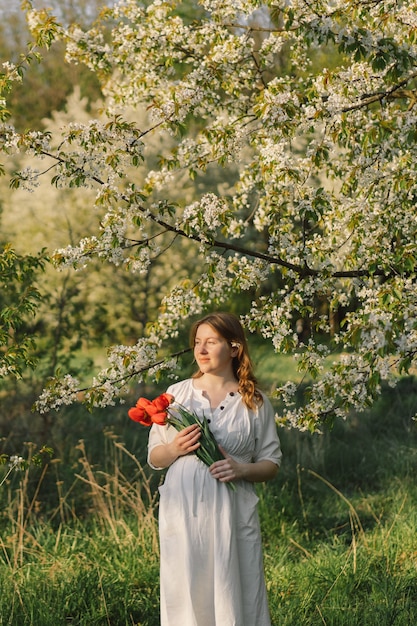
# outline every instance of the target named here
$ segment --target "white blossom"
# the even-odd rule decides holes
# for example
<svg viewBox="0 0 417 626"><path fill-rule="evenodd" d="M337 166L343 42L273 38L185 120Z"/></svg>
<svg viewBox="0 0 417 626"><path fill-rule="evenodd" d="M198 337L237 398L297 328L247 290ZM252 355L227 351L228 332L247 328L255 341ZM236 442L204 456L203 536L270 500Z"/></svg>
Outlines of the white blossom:
<svg viewBox="0 0 417 626"><path fill-rule="evenodd" d="M11 455L9 459L9 468L19 470L24 468L24 464L25 462L24 458L18 455Z"/></svg>
<svg viewBox="0 0 417 626"><path fill-rule="evenodd" d="M66 373L61 379L52 380L50 385L42 392L35 404L36 408L40 413L44 413L52 409L57 409L62 406L67 405L71 405L79 397L80 381L76 378Z"/></svg>

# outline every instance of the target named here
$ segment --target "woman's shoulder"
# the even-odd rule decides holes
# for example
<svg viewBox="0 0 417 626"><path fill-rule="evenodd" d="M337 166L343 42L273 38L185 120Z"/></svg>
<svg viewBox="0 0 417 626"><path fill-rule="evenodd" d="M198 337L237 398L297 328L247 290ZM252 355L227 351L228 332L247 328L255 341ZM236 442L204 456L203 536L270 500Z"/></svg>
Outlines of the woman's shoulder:
<svg viewBox="0 0 417 626"><path fill-rule="evenodd" d="M265 392L258 388L257 387L257 391L259 395L261 401L257 403L257 413L269 413L274 412L274 410L271 402L269 398L266 394Z"/></svg>
<svg viewBox="0 0 417 626"><path fill-rule="evenodd" d="M182 404L192 395L193 387L192 388L193 383L192 379L186 379L177 382L169 386L166 393L172 395L177 403Z"/></svg>
<svg viewBox="0 0 417 626"><path fill-rule="evenodd" d="M192 385L193 381L193 379L189 378L187 379L181 380L176 382L172 384L167 388L166 393L168 393L174 396L175 396L175 394L184 390L188 390Z"/></svg>

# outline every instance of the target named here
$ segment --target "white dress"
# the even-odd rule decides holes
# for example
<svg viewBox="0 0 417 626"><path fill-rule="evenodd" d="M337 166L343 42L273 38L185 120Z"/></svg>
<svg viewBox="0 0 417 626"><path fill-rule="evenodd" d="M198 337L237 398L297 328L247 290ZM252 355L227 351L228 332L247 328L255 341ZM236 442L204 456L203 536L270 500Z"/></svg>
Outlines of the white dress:
<svg viewBox="0 0 417 626"><path fill-rule="evenodd" d="M193 453L179 458L170 466L160 490L159 521L160 547L161 626L270 626L270 621L264 577L261 538L257 506L258 501L253 484L246 481L236 481L236 492L212 477L207 468ZM192 378L170 386L167 392L174 396L176 402L210 420L210 427L219 444L236 460L242 462L269 460L279 465L281 458L280 445L272 407L266 396L262 406L256 411L249 410L243 403L239 393L229 393L221 404L213 411L203 392L194 388ZM172 441L177 432L174 427L153 425L149 437L149 452L156 446Z"/></svg>

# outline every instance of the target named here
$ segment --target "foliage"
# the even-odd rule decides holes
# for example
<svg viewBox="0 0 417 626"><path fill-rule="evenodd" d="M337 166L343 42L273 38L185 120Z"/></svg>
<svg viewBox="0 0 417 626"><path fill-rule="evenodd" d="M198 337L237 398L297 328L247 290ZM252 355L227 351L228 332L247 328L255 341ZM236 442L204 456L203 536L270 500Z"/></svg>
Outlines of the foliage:
<svg viewBox="0 0 417 626"><path fill-rule="evenodd" d="M42 120L50 116L52 111L61 109L76 83L80 86L83 96L87 96L89 101L95 101L100 94L99 84L90 71L83 66L70 65L64 63L65 49L64 43L56 42L40 56L34 54L27 58L29 65L21 64L21 78L13 84L13 88L8 97L9 107L15 127L22 131L28 128L43 128ZM0 9L1 14L0 29L0 58L16 64L24 60L25 56L20 54L30 36L24 14L17 3L3 3ZM76 4L69 1L55 0L47 4L56 11L58 19L63 22L76 21L85 25L90 25L102 6L101 0L78 0Z"/></svg>
<svg viewBox="0 0 417 626"><path fill-rule="evenodd" d="M81 467L76 479L82 488L77 491L81 496L76 508L72 508L72 490L62 492L62 482L57 479L58 508L45 507L44 496L45 471L40 475L35 489L31 488L28 470L21 475L18 489L11 490L15 497L2 499L0 522L2 528L0 569L3 583L0 612L4 623L23 624L38 623L47 624L73 622L81 625L98 623L158 625L158 555L153 496L149 488L149 482L140 465L120 442L114 442L111 475L104 471L95 472L86 456L85 445L79 445ZM130 480L124 476L119 462L122 453L130 462ZM88 512L88 520L77 516L81 511ZM47 514L48 520L42 521L41 511ZM110 458L103 468L110 466ZM36 550L31 553L31 543ZM6 603L6 595L11 603Z"/></svg>
<svg viewBox="0 0 417 626"><path fill-rule="evenodd" d="M30 330L29 320L34 316L42 296L40 291L35 282L37 275L43 270L46 260L43 252L37 256L27 255L18 255L8 244L0 248L0 378L11 376L19 378L26 367L35 365L33 357L34 340Z"/></svg>
<svg viewBox="0 0 417 626"><path fill-rule="evenodd" d="M40 450L37 451L31 450L31 454L29 459L25 459L18 455L14 455L0 454L0 465L9 465L6 473L0 482L0 487L5 483L7 479L13 471L19 471L30 468L30 464L40 466L45 462L45 459L49 459L53 454L53 450L47 446L43 446Z"/></svg>
<svg viewBox="0 0 417 626"><path fill-rule="evenodd" d="M26 1L28 23L34 38L25 61L5 66L2 91L4 98L38 47L58 40L66 42L67 60L86 64L99 79L106 98L106 119L68 125L57 140L47 132L16 133L3 109L1 144L6 155L25 150L44 161L43 172L59 188L92 188L99 216L95 233L57 251L54 259L59 266L80 267L95 258L145 274L159 256L180 248L185 240L194 252L193 279L180 280L164 298L158 317L134 346L116 346L110 351L109 366L92 381L86 402L104 406L124 391L127 381L174 368L167 356L188 319L210 308L224 307L247 290L254 296L241 315L247 329L269 339L277 352L293 354L311 380L302 406L295 405L296 385L286 384L275 391L283 400L282 423L315 430L324 421L367 407L380 392L381 381L395 382L395 374L411 371L417 351L415 276L416 260L415 229L416 173L415 92L417 69L415 2L322 1L299 2L200 0L182 13L183 4L174 0L144 3L126 0L103 12L92 28L84 31L77 25L62 26L45 10L36 10ZM146 144L153 136L169 132L176 140L138 186L131 171L140 166L146 168ZM69 376L53 380L38 404L40 411L78 397L79 381ZM171 202L170 191L186 172L200 192L191 202ZM13 175L11 186L33 188L41 174L31 167ZM147 127L140 127L125 111L147 106L152 117ZM204 189L206 176L221 168L224 186ZM294 323L301 319L306 330L300 346ZM331 52L333 60L325 68L321 63ZM195 4L194 20L188 9Z"/></svg>
<svg viewBox="0 0 417 626"><path fill-rule="evenodd" d="M160 254L145 273L127 271L125 265L101 264L100 259L75 273L71 267L58 272L50 265L46 267L44 286L45 306L37 313L44 340L39 346L49 361L49 376L59 362L61 369L69 370L64 354L74 354L81 344L90 348L103 346L123 342L131 343L144 334L147 323L154 318L161 299L179 277L190 276L190 253L184 244L181 249L169 254ZM0 182L0 193L3 197L2 232L17 250L33 253L44 246L51 250L94 234L96 216L104 217L106 212L98 206L92 215L90 209L95 197L95 191L88 189L64 189L51 186L46 179L40 179L36 192L29 194L23 188L11 193L7 190L7 176L17 169L36 168L36 160L29 155L17 155L14 160L7 163L7 175ZM72 95L66 100L65 111L55 111L51 119L43 120L45 129L56 139L62 127L76 123L88 124L92 115L105 120L100 111L103 105L100 99L89 107L86 98L82 98L76 86ZM162 145L169 146L174 142L168 135L147 143L147 163L157 164L157 157ZM171 199L192 198L193 188L183 179L180 190L172 190ZM147 173L143 167L134 167L129 173L138 185L142 185ZM130 112L140 124L147 125L146 111Z"/></svg>

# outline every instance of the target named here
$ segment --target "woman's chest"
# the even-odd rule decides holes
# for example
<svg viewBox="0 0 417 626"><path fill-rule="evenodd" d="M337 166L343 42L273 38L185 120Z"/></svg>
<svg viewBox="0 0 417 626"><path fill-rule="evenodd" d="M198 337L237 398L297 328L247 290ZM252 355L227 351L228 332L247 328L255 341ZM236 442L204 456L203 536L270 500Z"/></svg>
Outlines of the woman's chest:
<svg viewBox="0 0 417 626"><path fill-rule="evenodd" d="M250 457L254 450L255 446L255 430L253 420L248 412L244 410L236 412L227 407L222 410L220 405L210 416L206 416L210 428L217 442L230 454L240 457Z"/></svg>

